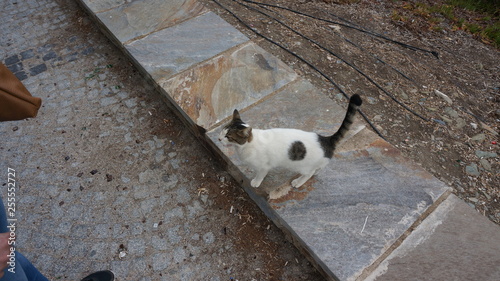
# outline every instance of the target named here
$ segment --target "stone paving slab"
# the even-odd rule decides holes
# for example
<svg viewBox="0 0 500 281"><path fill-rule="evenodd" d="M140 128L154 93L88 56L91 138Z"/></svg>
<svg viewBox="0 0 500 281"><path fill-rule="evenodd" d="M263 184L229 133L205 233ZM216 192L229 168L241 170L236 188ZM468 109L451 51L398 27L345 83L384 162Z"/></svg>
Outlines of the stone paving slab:
<svg viewBox="0 0 500 281"><path fill-rule="evenodd" d="M224 53L205 62L185 72L166 80L160 81L159 85L163 88L172 101L197 125L208 129L221 120L232 114L234 108L245 108L257 102L295 79L297 75L291 68L255 44L249 43Z"/></svg>
<svg viewBox="0 0 500 281"><path fill-rule="evenodd" d="M367 147L340 154L334 161L319 173L311 183L310 191L305 194L293 194L289 197L300 199L291 202L271 201L271 205L296 233L340 280L355 280L364 269L368 267L380 257L432 205L449 188L420 169L403 163L398 163L394 156L399 157L397 150L380 139L377 139ZM395 165L399 167L395 170L390 167ZM356 142L356 136L350 141Z"/></svg>
<svg viewBox="0 0 500 281"><path fill-rule="evenodd" d="M500 232L498 227L454 195L451 195L425 220L408 237L388 258L384 260L367 280L382 280L386 281L397 280L476 280L489 281L500 280Z"/></svg>
<svg viewBox="0 0 500 281"><path fill-rule="evenodd" d="M80 2L84 4L87 8L88 10L93 12L95 14L99 12L114 8L127 3L128 2L130 1L125 0L109 0L105 1L101 0L80 0Z"/></svg>
<svg viewBox="0 0 500 281"><path fill-rule="evenodd" d="M245 42L249 39L211 11L195 18L172 27L161 30L124 46L143 69L156 81L167 78L179 73L224 51L235 46Z"/></svg>
<svg viewBox="0 0 500 281"><path fill-rule="evenodd" d="M195 0L176 0L172 1L156 0L143 0L141 1L135 1L96 13L99 18L117 38L120 42L124 43L135 38L147 35L151 33L179 23L185 20L201 14L208 11L202 4Z"/></svg>
<svg viewBox="0 0 500 281"><path fill-rule="evenodd" d="M356 122L336 157L318 174L299 189L293 189L289 186L294 174L286 171L276 171L270 174L258 189L251 188L248 183L254 173L241 163L231 148L223 147L216 138L221 127L207 133L219 150L229 158L228 163L234 163L233 176L243 182L248 192L269 200L257 202L262 209L267 209L289 233L303 244L304 251L308 252L329 276L335 276L341 280L355 280L363 270L377 260L419 217L428 208L447 191L448 187L417 166L412 164L401 156L398 150L366 129L360 122ZM309 82L299 80L266 100L241 113L243 120L258 128L285 127L297 128L331 134L338 128L345 114L345 109L317 91ZM274 193L281 193L278 199L269 199Z"/></svg>

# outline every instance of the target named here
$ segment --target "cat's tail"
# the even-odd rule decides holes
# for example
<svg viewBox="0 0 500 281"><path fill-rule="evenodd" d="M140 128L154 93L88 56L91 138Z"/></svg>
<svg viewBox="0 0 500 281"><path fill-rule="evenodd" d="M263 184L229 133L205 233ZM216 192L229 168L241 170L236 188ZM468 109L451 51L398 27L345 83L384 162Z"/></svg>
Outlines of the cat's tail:
<svg viewBox="0 0 500 281"><path fill-rule="evenodd" d="M350 97L349 103L345 117L340 127L337 132L330 137L330 144L334 149L338 143L345 135L354 121L354 118L358 109L361 105L362 104L362 100L360 96L357 94L355 94Z"/></svg>

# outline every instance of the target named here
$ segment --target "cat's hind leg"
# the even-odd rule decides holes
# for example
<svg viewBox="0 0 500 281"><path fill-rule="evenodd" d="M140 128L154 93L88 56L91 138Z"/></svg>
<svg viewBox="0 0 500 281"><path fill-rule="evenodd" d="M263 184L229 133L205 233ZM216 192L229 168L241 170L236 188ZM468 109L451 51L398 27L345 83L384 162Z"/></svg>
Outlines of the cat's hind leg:
<svg viewBox="0 0 500 281"><path fill-rule="evenodd" d="M313 176L316 170L313 171L307 174L300 174L302 175L292 181L291 185L295 188L299 188L301 186Z"/></svg>
<svg viewBox="0 0 500 281"><path fill-rule="evenodd" d="M256 175L251 181L251 186L255 188L259 187L266 175L267 175L268 171L267 169L260 169L256 171Z"/></svg>
<svg viewBox="0 0 500 281"><path fill-rule="evenodd" d="M292 181L292 186L296 188L298 188L308 181L312 176L316 175L329 163L328 159L323 158L319 163L317 163L316 167L311 170L305 170L299 171L301 175L297 178Z"/></svg>
<svg viewBox="0 0 500 281"><path fill-rule="evenodd" d="M329 162L329 160L324 158L323 159L320 163L317 169L314 170L314 175L318 175L321 170L325 167L326 167Z"/></svg>

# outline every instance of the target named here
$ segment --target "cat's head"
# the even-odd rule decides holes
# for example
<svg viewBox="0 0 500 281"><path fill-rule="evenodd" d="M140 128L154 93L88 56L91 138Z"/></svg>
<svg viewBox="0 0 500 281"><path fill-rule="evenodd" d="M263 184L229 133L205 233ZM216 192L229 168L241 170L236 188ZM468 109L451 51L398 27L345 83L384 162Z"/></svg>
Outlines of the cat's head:
<svg viewBox="0 0 500 281"><path fill-rule="evenodd" d="M242 121L239 113L235 108L232 119L230 123L224 127L219 136L219 140L222 144L227 146L230 145L236 145L241 146L252 141L252 129L249 125Z"/></svg>

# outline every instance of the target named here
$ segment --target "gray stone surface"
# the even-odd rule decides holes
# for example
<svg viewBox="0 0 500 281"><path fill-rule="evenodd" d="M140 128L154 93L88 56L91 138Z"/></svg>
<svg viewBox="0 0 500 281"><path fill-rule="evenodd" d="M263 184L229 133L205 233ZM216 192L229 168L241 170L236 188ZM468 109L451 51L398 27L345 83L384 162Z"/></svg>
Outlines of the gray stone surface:
<svg viewBox="0 0 500 281"><path fill-rule="evenodd" d="M176 24L207 11L202 4L195 0L177 0L173 1L155 0L142 0L140 1L134 1L96 14L103 23L117 38L120 42L124 43L135 38L147 35L151 33Z"/></svg>
<svg viewBox="0 0 500 281"><path fill-rule="evenodd" d="M367 147L339 154L334 160L313 179L308 188L302 189L291 195L293 199L285 202L271 200L271 205L278 214L331 271L341 280L355 280L365 268L369 266L387 250L420 216L430 206L449 188L417 167L404 164L393 156L400 157L394 148L377 139ZM355 136L347 141L359 142Z"/></svg>
<svg viewBox="0 0 500 281"><path fill-rule="evenodd" d="M223 119L231 115L235 108L244 108L260 101L294 80L297 76L295 72L281 61L252 42L219 55L185 72L168 79L159 82L160 86L164 89L170 100L177 105L184 114L197 125L208 129Z"/></svg>
<svg viewBox="0 0 500 281"><path fill-rule="evenodd" d="M379 266L367 280L469 280L500 280L500 242L500 234L499 227L470 207L454 195L450 195L429 217L425 219L401 245L386 259Z"/></svg>
<svg viewBox="0 0 500 281"><path fill-rule="evenodd" d="M92 10L96 12L96 13L102 11L108 10L130 2L130 0L109 0L105 1L101 0L81 0L82 4L83 3Z"/></svg>
<svg viewBox="0 0 500 281"><path fill-rule="evenodd" d="M170 77L194 65L210 58L230 48L247 41L248 40L244 35L212 12L208 12L190 20L171 27L160 30L145 37L139 40L134 41L125 46L137 62L157 81Z"/></svg>

